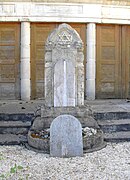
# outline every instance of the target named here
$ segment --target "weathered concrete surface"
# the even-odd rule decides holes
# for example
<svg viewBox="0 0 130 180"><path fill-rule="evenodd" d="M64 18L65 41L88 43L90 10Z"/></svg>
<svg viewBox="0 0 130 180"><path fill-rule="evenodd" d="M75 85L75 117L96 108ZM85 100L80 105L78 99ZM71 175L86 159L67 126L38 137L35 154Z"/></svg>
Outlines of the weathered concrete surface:
<svg viewBox="0 0 130 180"><path fill-rule="evenodd" d="M104 134L104 138L106 141L113 142L117 142L130 141L130 101L128 100L97 100L95 101L89 101L88 104L90 105L93 115L101 129L103 130Z"/></svg>
<svg viewBox="0 0 130 180"><path fill-rule="evenodd" d="M0 134L0 145L16 145L27 142L27 137L24 135L18 134L20 135L12 134Z"/></svg>
<svg viewBox="0 0 130 180"><path fill-rule="evenodd" d="M39 107L44 105L44 100L33 100L29 101L9 100L1 100L0 103L0 113L9 113L7 114L16 113L34 113L37 109ZM110 99L112 100L102 100L86 101L85 99L85 105L87 105L92 111L93 112L112 112L130 112L130 103L129 101L124 99L114 100Z"/></svg>
<svg viewBox="0 0 130 180"><path fill-rule="evenodd" d="M37 109L38 107L43 105L44 103L44 101L40 100L42 101L38 100L40 101L37 100L33 101L29 101L13 100L5 100L7 101L1 100L0 103L0 115L1 113L12 114L20 114L25 113L25 114L29 113L27 114L34 113Z"/></svg>
<svg viewBox="0 0 130 180"><path fill-rule="evenodd" d="M89 101L85 101L85 105L86 103L91 109L94 114L95 111L95 113L99 112L97 113L110 112L130 112L130 101L126 99L109 99L111 100L105 99L107 100L99 100Z"/></svg>
<svg viewBox="0 0 130 180"><path fill-rule="evenodd" d="M126 100L97 100L93 101L85 101L85 104L89 110L89 112L93 114L100 127L104 129L105 135L105 140L108 141L115 141L113 142L122 141L130 141L130 135L129 126L126 126L126 124L130 124L129 120L130 118L130 102ZM4 142L5 137L1 134L3 130L3 126L5 126L2 122L3 121L8 121L6 122L13 121L13 127L16 122L17 128L19 125L19 121L23 124L24 128L30 128L26 126L27 121L30 125L31 124L34 113L40 107L44 105L44 101L42 100L38 100L26 102L22 101L13 101L10 100L6 101L0 101L0 116L1 126L0 126L2 131L0 133L1 140L0 141L4 144L5 140ZM45 123L47 122L51 123L53 119L48 117L46 117ZM90 127L93 123L92 119L88 119ZM73 113L78 115L79 117L78 112L74 111L73 111ZM15 141L14 143L18 142L23 142L23 140L19 141ZM16 128L11 130L15 133ZM111 132L115 129L116 127L116 132ZM109 125L107 124L108 120L110 121ZM51 113L50 111L50 115L48 114L50 117ZM10 131L11 129L10 129L6 131ZM16 137L15 134L12 135ZM23 129L24 130L26 130L22 132L24 132L27 130ZM84 121L88 123L86 120ZM7 137L7 135L4 135L5 136ZM9 134L8 137L10 136Z"/></svg>
<svg viewBox="0 0 130 180"><path fill-rule="evenodd" d="M41 110L41 119L40 123L44 124L45 129L46 128L49 128L54 118L58 117L59 115L68 114L73 116L79 119L79 120L82 125L82 127L87 127L85 126L99 128L98 124L97 123L92 116L93 116L91 112L91 111L88 106L83 106L81 107L60 107L62 108L58 107L42 107ZM40 122L37 122L37 126L39 123ZM35 121L34 123L36 124Z"/></svg>

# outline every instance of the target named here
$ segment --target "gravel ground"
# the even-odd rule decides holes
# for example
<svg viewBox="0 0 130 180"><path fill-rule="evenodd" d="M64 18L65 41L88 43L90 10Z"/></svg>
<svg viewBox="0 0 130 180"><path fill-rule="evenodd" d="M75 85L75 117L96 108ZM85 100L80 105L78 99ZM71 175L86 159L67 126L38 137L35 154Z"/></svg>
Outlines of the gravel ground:
<svg viewBox="0 0 130 180"><path fill-rule="evenodd" d="M46 154L37 153L26 149L25 147L19 146L0 146L0 180L130 180L130 143L118 143L120 144L113 143L109 143L106 148L96 152L84 154L84 157L66 158L53 158Z"/></svg>

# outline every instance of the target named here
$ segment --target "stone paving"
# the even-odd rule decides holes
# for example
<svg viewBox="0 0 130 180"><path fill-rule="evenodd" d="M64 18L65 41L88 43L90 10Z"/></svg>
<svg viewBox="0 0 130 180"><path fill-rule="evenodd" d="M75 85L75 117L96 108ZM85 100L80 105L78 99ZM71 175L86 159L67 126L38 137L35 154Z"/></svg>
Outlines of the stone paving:
<svg viewBox="0 0 130 180"><path fill-rule="evenodd" d="M85 104L88 104L91 108L93 112L130 112L130 101L125 99L113 99L115 100L111 99L113 100L101 100L89 101L85 101Z"/></svg>
<svg viewBox="0 0 130 180"><path fill-rule="evenodd" d="M20 101L16 100L18 101L13 100L9 100L7 101L0 101L0 113L6 113L10 114L13 113L11 114L18 113L33 113L41 106L42 106L44 101L41 100L37 101L38 100L32 101L28 101L30 102L24 101L22 101L18 100Z"/></svg>
<svg viewBox="0 0 130 180"><path fill-rule="evenodd" d="M32 100L28 102L24 101L16 100L1 100L0 103L0 113L32 113L36 111L39 107L44 105L44 100ZM115 100L111 99L113 100L101 100L89 101L85 101L85 105L89 106L90 109L94 112L130 112L130 102L129 100L121 99Z"/></svg>

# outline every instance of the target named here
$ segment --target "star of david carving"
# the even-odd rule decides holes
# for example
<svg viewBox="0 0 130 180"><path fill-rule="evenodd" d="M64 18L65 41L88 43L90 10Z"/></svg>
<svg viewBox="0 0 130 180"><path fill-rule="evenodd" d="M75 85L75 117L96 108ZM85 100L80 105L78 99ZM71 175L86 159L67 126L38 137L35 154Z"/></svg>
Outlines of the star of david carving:
<svg viewBox="0 0 130 180"><path fill-rule="evenodd" d="M59 37L58 42L60 45L69 45L72 41L72 36L66 32L62 32L62 34L59 34L58 37Z"/></svg>

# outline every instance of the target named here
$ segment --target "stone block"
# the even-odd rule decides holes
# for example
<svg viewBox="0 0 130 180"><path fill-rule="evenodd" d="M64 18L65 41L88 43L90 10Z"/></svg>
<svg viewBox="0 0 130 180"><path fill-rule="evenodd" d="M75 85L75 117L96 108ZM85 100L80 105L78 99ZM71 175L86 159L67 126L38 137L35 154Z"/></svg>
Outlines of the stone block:
<svg viewBox="0 0 130 180"><path fill-rule="evenodd" d="M20 135L10 134L0 134L0 145L18 145L24 142L24 143L27 142L27 137L24 135L22 135L18 134Z"/></svg>
<svg viewBox="0 0 130 180"><path fill-rule="evenodd" d="M50 128L50 155L53 157L68 157L83 156L83 147L82 132L82 128L80 122L74 117L70 115L61 115L59 116L53 120L53 121Z"/></svg>

